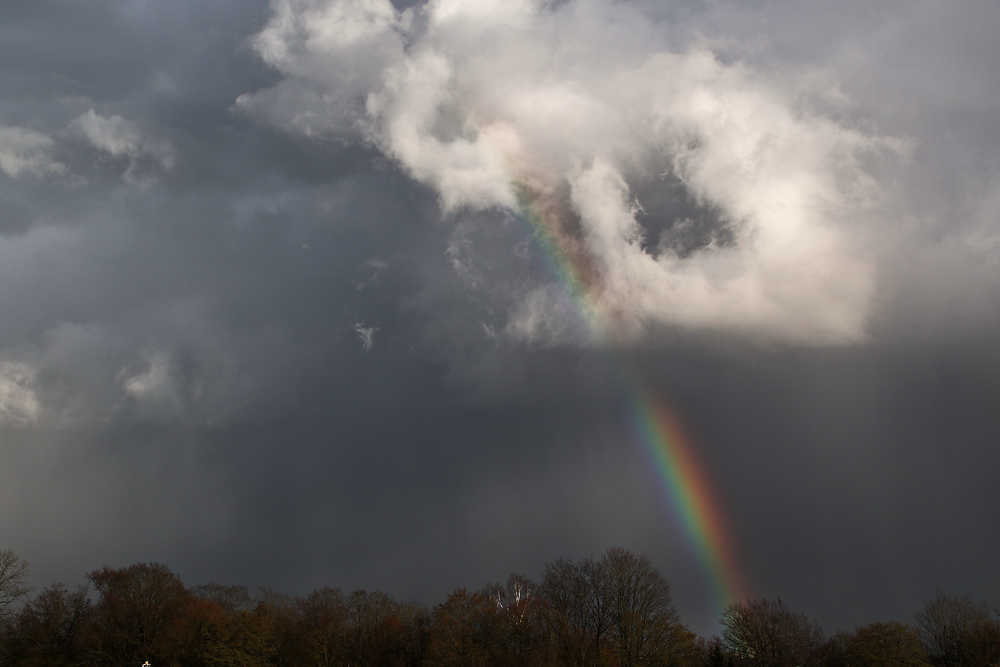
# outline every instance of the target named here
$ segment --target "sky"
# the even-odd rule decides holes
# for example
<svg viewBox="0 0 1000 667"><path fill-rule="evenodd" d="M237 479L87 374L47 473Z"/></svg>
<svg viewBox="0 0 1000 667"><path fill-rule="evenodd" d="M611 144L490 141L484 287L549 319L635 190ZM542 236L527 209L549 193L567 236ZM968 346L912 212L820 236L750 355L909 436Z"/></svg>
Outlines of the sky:
<svg viewBox="0 0 1000 667"><path fill-rule="evenodd" d="M28 560L34 586L82 583L90 570L153 561L167 564L190 586L211 581L303 593L324 585L376 590L433 605L457 587L476 589L516 572L539 580L546 562L597 556L614 545L647 554L670 583L681 619L706 636L717 631L719 593L781 599L831 633L873 621L909 620L936 591L1000 603L1000 513L995 480L1000 464L1000 162L1000 10L995 3L585 0L224 0L201 2L5 0L0 11L0 545ZM700 472L670 476L636 426L640 396L665 410ZM685 515L686 481L700 483L702 503Z"/></svg>

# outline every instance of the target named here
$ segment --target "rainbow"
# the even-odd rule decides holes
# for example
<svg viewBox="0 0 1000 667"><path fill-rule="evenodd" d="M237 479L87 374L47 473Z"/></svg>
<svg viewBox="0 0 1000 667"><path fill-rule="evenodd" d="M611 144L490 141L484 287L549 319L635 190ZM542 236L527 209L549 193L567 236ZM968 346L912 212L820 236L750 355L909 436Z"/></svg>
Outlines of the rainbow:
<svg viewBox="0 0 1000 667"><path fill-rule="evenodd" d="M644 456L653 471L662 500L673 512L709 581L719 612L728 604L748 597L726 521L717 498L697 458L694 442L688 437L681 421L667 405L635 381L628 402L630 423L637 442L641 444Z"/></svg>
<svg viewBox="0 0 1000 667"><path fill-rule="evenodd" d="M739 567L733 540L716 494L697 458L695 444L686 434L674 412L633 372L623 390L627 406L626 413L635 442L655 479L658 492L666 510L676 518L706 577L719 613L728 604L746 599L747 589ZM549 271L574 302L580 320L598 340L612 340L613 330L605 309L601 304L601 274L579 237L579 227L570 211L553 192L518 184L514 187L519 210L513 212L536 241Z"/></svg>
<svg viewBox="0 0 1000 667"><path fill-rule="evenodd" d="M591 259L574 228L572 216L551 193L543 193L524 184L517 184L515 188L519 209L517 218L524 223L540 249L547 268L557 283L561 284L574 303L581 325L595 336L602 337L604 332L603 319L598 312L599 276Z"/></svg>

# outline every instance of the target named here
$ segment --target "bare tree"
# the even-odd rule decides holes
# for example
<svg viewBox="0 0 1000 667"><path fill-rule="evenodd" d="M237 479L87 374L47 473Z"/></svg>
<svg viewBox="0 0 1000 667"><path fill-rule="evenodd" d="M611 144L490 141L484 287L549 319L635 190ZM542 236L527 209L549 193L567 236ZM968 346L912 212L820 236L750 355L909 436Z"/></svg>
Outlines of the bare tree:
<svg viewBox="0 0 1000 667"><path fill-rule="evenodd" d="M560 647L563 664L597 665L612 661L625 667L653 662L653 655L662 655L674 637L681 636L672 630L678 625L676 613L671 604L671 594L669 584L652 565L647 556L635 554L623 548L610 548L599 560L585 559L577 564L563 559L546 565L541 592L546 601L553 633Z"/></svg>
<svg viewBox="0 0 1000 667"><path fill-rule="evenodd" d="M27 584L28 568L28 563L19 557L12 551L8 549L0 551L0 617L12 613L11 605L28 594L33 589Z"/></svg>
<svg viewBox="0 0 1000 667"><path fill-rule="evenodd" d="M524 661L528 655L534 652L540 644L538 616L540 608L536 584L520 574L512 573L508 578L506 585L495 583L484 588L482 592L495 606L495 613L498 618L504 653L508 655L508 662Z"/></svg>
<svg viewBox="0 0 1000 667"><path fill-rule="evenodd" d="M306 657L311 665L324 666L336 664L345 659L346 647L346 620L348 612L347 604L341 589L325 587L315 590L306 597L297 599L297 631Z"/></svg>
<svg viewBox="0 0 1000 667"><path fill-rule="evenodd" d="M210 582L196 586L190 591L194 598L214 603L225 613L229 615L237 614L251 609L253 605L251 596L247 587L242 585L224 585L214 582Z"/></svg>
<svg viewBox="0 0 1000 667"><path fill-rule="evenodd" d="M169 665L177 664L181 640L180 632L190 596L178 577L167 566L157 563L138 563L121 569L104 568L91 572L88 577L99 597L94 609L95 619L100 628L99 641L95 647L94 659L104 664L138 664L147 659L154 664Z"/></svg>
<svg viewBox="0 0 1000 667"><path fill-rule="evenodd" d="M603 570L599 562L588 559L575 563L566 559L560 559L552 563L546 564L540 592L545 601L547 623L550 634L558 647L559 658L563 665L600 665L602 651L607 642L609 615L604 586Z"/></svg>
<svg viewBox="0 0 1000 667"><path fill-rule="evenodd" d="M725 646L741 663L755 667L792 667L816 664L819 659L818 650L823 642L823 634L818 625L809 621L805 615L791 613L780 600L753 600L730 604L721 615L722 635Z"/></svg>
<svg viewBox="0 0 1000 667"><path fill-rule="evenodd" d="M1000 625L991 617L989 608L986 603L974 603L968 596L950 597L938 592L933 599L925 602L924 609L915 616L920 636L931 662L938 667L992 666L1000 663Z"/></svg>
<svg viewBox="0 0 1000 667"><path fill-rule="evenodd" d="M916 628L906 624L892 621L872 623L856 629L854 633L845 637L841 661L848 667L931 667Z"/></svg>
<svg viewBox="0 0 1000 667"><path fill-rule="evenodd" d="M9 634L4 639L4 664L28 666L43 665L50 667L59 667L85 663L84 642L90 621L91 605L87 597L87 587L81 587L71 594L62 584L54 584L39 594L22 608L11 625Z"/></svg>
<svg viewBox="0 0 1000 667"><path fill-rule="evenodd" d="M677 623L677 614L671 605L672 597L669 584L653 566L647 556L635 554L623 548L611 548L605 553L600 562L604 583L604 589L610 614L611 628L615 649L622 667L631 667L649 662L653 655L662 650L661 641L666 635L666 630Z"/></svg>

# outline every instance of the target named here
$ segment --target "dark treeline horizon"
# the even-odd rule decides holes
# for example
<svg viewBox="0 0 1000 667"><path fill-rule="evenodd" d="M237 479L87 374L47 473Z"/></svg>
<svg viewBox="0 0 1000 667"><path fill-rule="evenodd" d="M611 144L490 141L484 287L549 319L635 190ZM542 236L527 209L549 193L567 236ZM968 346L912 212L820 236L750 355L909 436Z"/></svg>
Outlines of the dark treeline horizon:
<svg viewBox="0 0 1000 667"><path fill-rule="evenodd" d="M729 604L718 619L722 634L705 638L689 630L673 606L670 584L646 556L613 546L600 557L546 562L540 583L512 573L505 583L491 583L474 592L460 587L432 607L413 601L399 601L383 592L321 587L302 597L261 587L253 595L245 585L203 584L188 588L166 564L140 563L116 569L105 566L86 575L88 583L72 590L57 582L31 597L32 589L27 585L28 563L9 550L0 551L0 666L52 665L257 666L433 666L724 667L860 667L864 666L989 667L1000 664L1000 611L966 596L950 597L940 592L915 613L913 624L896 620L872 623L826 637L820 625L803 613L790 611L781 600L749 599Z"/></svg>

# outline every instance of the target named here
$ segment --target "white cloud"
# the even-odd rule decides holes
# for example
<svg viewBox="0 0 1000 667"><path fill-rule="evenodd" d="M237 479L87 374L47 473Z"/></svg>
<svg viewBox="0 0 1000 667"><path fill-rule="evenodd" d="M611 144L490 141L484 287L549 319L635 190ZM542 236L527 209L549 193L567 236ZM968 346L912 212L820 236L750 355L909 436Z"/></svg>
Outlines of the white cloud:
<svg viewBox="0 0 1000 667"><path fill-rule="evenodd" d="M171 169L174 161L173 152L169 143L144 136L135 124L118 115L103 116L90 109L75 119L72 125L86 140L90 145L112 157L126 160L128 165L121 177L129 182L145 185L151 182L157 169Z"/></svg>
<svg viewBox="0 0 1000 667"><path fill-rule="evenodd" d="M51 155L54 142L50 137L28 128L0 125L0 170L12 178L17 178L23 175L41 176L47 173L60 173L65 171L65 166L54 159Z"/></svg>
<svg viewBox="0 0 1000 667"><path fill-rule="evenodd" d="M237 107L308 135L340 135L353 132L364 119L363 100L369 94L372 82L379 79L387 66L403 57L402 37L411 16L409 12L398 13L384 0L323 1L305 0L272 0L273 19L254 39L253 44L266 62L290 75L288 79L271 89L238 98Z"/></svg>
<svg viewBox="0 0 1000 667"><path fill-rule="evenodd" d="M11 362L0 362L0 425L23 427L35 425L38 421L40 410L40 404L35 388L35 371L25 363Z"/></svg>
<svg viewBox="0 0 1000 667"><path fill-rule="evenodd" d="M578 277L579 310L594 321L594 340L622 344L664 326L737 332L757 337L805 343L842 343L864 339L875 290L875 259L866 250L865 225L874 221L877 188L863 167L867 155L896 150L899 145L810 111L844 98L817 91L816 76L793 80L722 62L705 47L672 53L638 9L608 0L575 0L557 6L538 0L499 3L468 0L432 0L415 13L397 13L387 0L284 0L274 3L275 17L254 42L263 58L287 75L276 88L241 98L240 106L293 130L342 137L359 132L396 160L412 177L436 189L445 211L509 209L533 220L550 235L563 272ZM663 166L728 227L731 243L709 243L686 254L647 249L628 175ZM546 307L552 296L543 288L522 293L506 327L509 334L534 340L561 340L568 329L564 309ZM814 105L801 104L804 95L816 96Z"/></svg>
<svg viewBox="0 0 1000 667"><path fill-rule="evenodd" d="M26 422L36 421L50 428L74 428L104 422L133 422L218 424L238 417L245 406L261 393L271 390L260 378L254 378L242 359L267 359L282 342L275 335L235 337L211 318L213 314L195 299L166 304L152 303L125 318L75 323L61 322L46 331L23 364L0 367L9 415L21 414ZM254 367L259 374L274 372L264 362ZM16 411L13 406L29 406Z"/></svg>
<svg viewBox="0 0 1000 667"><path fill-rule="evenodd" d="M136 371L129 367L123 368L120 372L118 378L125 395L131 399L138 408L138 413L142 416L157 419L167 419L179 416L183 410L184 404L180 386L175 375L172 359L164 352L158 351L147 354L142 366L142 370Z"/></svg>
<svg viewBox="0 0 1000 667"><path fill-rule="evenodd" d="M355 332L361 342L362 348L366 353L371 350L374 344L374 334L378 331L378 327L374 326L369 327L365 327L363 323L357 320L354 327Z"/></svg>

